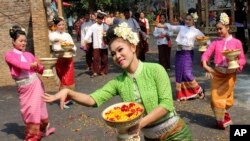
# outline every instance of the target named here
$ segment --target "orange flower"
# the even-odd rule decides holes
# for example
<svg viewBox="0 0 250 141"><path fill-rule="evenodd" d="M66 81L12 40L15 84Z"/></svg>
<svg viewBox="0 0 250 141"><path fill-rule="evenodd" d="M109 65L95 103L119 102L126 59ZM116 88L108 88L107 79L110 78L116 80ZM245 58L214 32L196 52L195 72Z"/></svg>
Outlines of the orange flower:
<svg viewBox="0 0 250 141"><path fill-rule="evenodd" d="M141 106L137 105L134 103L130 103L128 104L124 104L120 107L117 106L110 110L106 112L104 118L110 121L120 122L124 121L128 121L133 119L139 116L143 110Z"/></svg>

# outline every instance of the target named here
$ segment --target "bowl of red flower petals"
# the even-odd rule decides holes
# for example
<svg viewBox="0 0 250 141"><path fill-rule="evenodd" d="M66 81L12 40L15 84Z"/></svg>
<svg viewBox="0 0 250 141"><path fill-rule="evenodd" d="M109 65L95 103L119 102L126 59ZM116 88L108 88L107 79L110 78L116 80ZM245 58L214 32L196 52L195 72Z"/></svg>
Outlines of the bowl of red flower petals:
<svg viewBox="0 0 250 141"><path fill-rule="evenodd" d="M133 126L136 125L143 116L144 111L144 107L140 104L135 102L122 102L110 106L105 109L102 113L102 117L108 125L114 128L120 129L121 128L128 128Z"/></svg>

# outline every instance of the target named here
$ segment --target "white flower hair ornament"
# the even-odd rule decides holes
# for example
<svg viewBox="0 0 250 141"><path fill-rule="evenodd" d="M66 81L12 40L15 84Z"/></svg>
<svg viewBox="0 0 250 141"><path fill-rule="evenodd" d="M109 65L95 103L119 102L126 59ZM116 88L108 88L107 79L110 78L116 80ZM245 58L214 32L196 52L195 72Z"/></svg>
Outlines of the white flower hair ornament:
<svg viewBox="0 0 250 141"><path fill-rule="evenodd" d="M220 16L220 22L225 25L229 25L229 18L227 14L225 13L221 13Z"/></svg>
<svg viewBox="0 0 250 141"><path fill-rule="evenodd" d="M24 27L23 29L21 26L20 30L25 32L26 31ZM10 29L12 32L14 30L12 26Z"/></svg>
<svg viewBox="0 0 250 141"><path fill-rule="evenodd" d="M137 33L132 31L132 29L128 27L128 24L124 22L118 25L118 26L114 28L114 34L119 37L123 38L123 39L128 41L132 44L137 45L139 41L139 38Z"/></svg>
<svg viewBox="0 0 250 141"><path fill-rule="evenodd" d="M190 13L190 14L192 17L195 23L196 21L197 23L198 17L199 19L197 12L193 13Z"/></svg>

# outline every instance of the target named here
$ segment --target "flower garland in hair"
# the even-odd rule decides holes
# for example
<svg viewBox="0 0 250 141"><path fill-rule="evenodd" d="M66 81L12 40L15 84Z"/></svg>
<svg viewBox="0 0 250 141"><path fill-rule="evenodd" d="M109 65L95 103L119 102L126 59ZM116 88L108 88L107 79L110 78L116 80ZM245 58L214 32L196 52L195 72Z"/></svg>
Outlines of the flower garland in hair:
<svg viewBox="0 0 250 141"><path fill-rule="evenodd" d="M220 14L220 22L225 25L229 25L229 18L227 14L223 12L223 13Z"/></svg>
<svg viewBox="0 0 250 141"><path fill-rule="evenodd" d="M25 32L26 30L23 28L20 29Z"/></svg>
<svg viewBox="0 0 250 141"><path fill-rule="evenodd" d="M195 23L196 21L197 23L198 17L199 19L197 12L193 12L195 13L190 13L190 14L192 17Z"/></svg>
<svg viewBox="0 0 250 141"><path fill-rule="evenodd" d="M20 30L25 32L26 31L25 28L20 27ZM14 30L12 26L10 29L13 33L13 29Z"/></svg>
<svg viewBox="0 0 250 141"><path fill-rule="evenodd" d="M118 25L118 26L114 28L114 34L119 37L123 38L123 39L128 41L132 44L137 45L139 41L139 38L137 33L132 31L132 29L128 27L128 24L124 22Z"/></svg>

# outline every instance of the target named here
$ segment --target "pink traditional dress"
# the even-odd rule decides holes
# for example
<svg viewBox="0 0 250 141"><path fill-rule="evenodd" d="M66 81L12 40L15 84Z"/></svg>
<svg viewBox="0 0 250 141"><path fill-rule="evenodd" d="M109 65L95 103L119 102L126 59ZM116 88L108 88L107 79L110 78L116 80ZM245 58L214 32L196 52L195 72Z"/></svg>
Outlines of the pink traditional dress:
<svg viewBox="0 0 250 141"><path fill-rule="evenodd" d="M5 60L9 66L12 78L14 79L17 85L17 90L19 95L20 109L23 121L26 125L25 137L25 141L27 140L32 141L40 140L43 134L46 133L48 125L48 114L46 104L42 99L42 95L44 95L44 87L42 82L36 73L43 73L44 67L39 63L36 70L32 69L29 65L37 60L31 53L27 52L23 52L15 49L8 51L5 55ZM56 129L52 129L53 131Z"/></svg>
<svg viewBox="0 0 250 141"><path fill-rule="evenodd" d="M209 61L210 58L213 53L214 55L214 59L215 69L214 67L215 72L211 74L213 75L213 79L211 79L211 106L214 112L217 122L217 126L220 128L225 129L228 125L232 123L231 119L227 110L233 105L234 101L234 90L236 79L236 72L242 70L244 65L246 64L246 60L243 52L242 43L237 39L231 36L227 38L220 38L212 42L206 51L202 56L202 61ZM240 66L237 70L233 69L227 69L228 65L228 60L223 56L222 52L225 50L233 50L235 49L240 49L241 51L239 56L237 57L239 66Z"/></svg>

